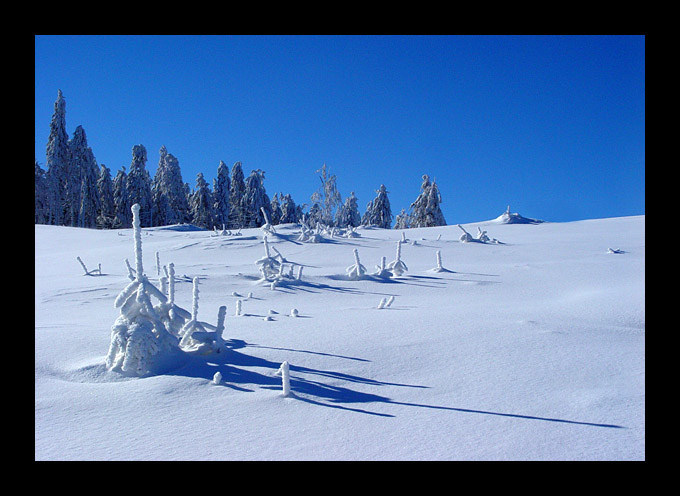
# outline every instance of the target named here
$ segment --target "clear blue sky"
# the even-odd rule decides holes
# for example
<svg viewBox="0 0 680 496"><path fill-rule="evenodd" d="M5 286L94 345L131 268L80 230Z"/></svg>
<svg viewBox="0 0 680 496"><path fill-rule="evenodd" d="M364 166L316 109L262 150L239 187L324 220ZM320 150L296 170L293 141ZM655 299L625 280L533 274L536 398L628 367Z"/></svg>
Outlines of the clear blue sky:
<svg viewBox="0 0 680 496"><path fill-rule="evenodd" d="M211 183L221 159L230 167L241 160L246 175L255 168L266 171L265 186L270 197L276 192L290 193L297 204L305 203L319 184L316 171L326 162L344 199L354 190L362 213L380 185L385 183L395 216L418 196L423 173L436 179L443 197L442 209L448 225L494 219L510 204L512 212L553 222L645 214L645 36L39 36L35 36L35 158L44 167L49 126L58 89L64 91L68 136L82 124L97 161L111 169L113 176L122 167L130 168L132 146L142 143L148 150L148 171L155 174L161 145L178 158L184 181L194 186L198 171Z"/></svg>

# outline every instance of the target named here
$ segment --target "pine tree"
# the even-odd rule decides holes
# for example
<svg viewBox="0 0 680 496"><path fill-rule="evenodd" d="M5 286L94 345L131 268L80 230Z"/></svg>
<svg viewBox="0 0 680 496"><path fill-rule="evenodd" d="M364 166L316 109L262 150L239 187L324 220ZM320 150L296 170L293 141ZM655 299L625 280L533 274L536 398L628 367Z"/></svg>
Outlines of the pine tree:
<svg viewBox="0 0 680 496"><path fill-rule="evenodd" d="M336 217L336 226L341 228L354 227L361 225L361 218L358 209L358 200L354 192L351 192L350 196L346 198L345 202L338 210Z"/></svg>
<svg viewBox="0 0 680 496"><path fill-rule="evenodd" d="M35 159L35 224L44 224L48 223L49 211L47 181L45 172Z"/></svg>
<svg viewBox="0 0 680 496"><path fill-rule="evenodd" d="M205 181L203 173L197 173L196 188L191 198L190 209L192 218L192 222L195 226L210 229L214 228L213 203L213 198L207 182Z"/></svg>
<svg viewBox="0 0 680 496"><path fill-rule="evenodd" d="M388 192L385 186L381 185L379 190L376 191L377 195L375 199L368 203L366 211L362 219L362 224L379 227L379 228L390 229L393 216L391 212L390 203L388 197Z"/></svg>
<svg viewBox="0 0 680 496"><path fill-rule="evenodd" d="M69 216L67 220L67 212L70 214L67 195L67 184L69 163L70 159L65 119L65 110L66 102L60 89L54 105L54 111L50 125L50 133L48 139L46 154L46 165L47 169L46 176L49 211L48 218L48 223L52 225L64 225L66 220L71 221Z"/></svg>
<svg viewBox="0 0 680 496"><path fill-rule="evenodd" d="M103 164L101 164L97 184L97 188L100 206L97 217L97 226L101 229L110 229L114 227L115 215L115 208L113 190L113 183L111 177L110 170Z"/></svg>
<svg viewBox="0 0 680 496"><path fill-rule="evenodd" d="M397 215L394 227L394 229L410 229L410 217L406 210L402 209L400 214Z"/></svg>
<svg viewBox="0 0 680 496"><path fill-rule="evenodd" d="M88 145L86 135L82 126L77 126L73 137L69 142L71 156L69 180L72 211L71 213L72 225L81 227L92 228L96 227L97 216L99 209L99 195L97 189L97 182L99 174L99 169L92 151Z"/></svg>
<svg viewBox="0 0 680 496"><path fill-rule="evenodd" d="M127 175L124 166L117 173L113 181L113 194L115 215L114 220L114 228L128 228L132 226L132 220L131 207L127 190Z"/></svg>
<svg viewBox="0 0 680 496"><path fill-rule="evenodd" d="M267 217L271 218L271 202L264 187L264 171L258 169L252 171L245 182L245 191L243 196L242 207L244 214L244 227L260 227L266 223L262 209L266 212Z"/></svg>
<svg viewBox="0 0 680 496"><path fill-rule="evenodd" d="M437 186L435 182L430 182L428 174L422 176L423 181L420 194L415 201L411 204L410 223L410 228L425 227L429 227L446 225L443 215L439 206L442 200Z"/></svg>
<svg viewBox="0 0 680 496"><path fill-rule="evenodd" d="M229 169L223 161L220 161L217 171L217 176L213 182L213 200L214 222L217 227L229 226L230 202L230 194L231 184L229 176Z"/></svg>
<svg viewBox="0 0 680 496"><path fill-rule="evenodd" d="M232 167L231 173L230 196L230 228L239 228L244 227L245 221L245 213L243 209L243 199L245 192L245 184L241 161L237 161Z"/></svg>
<svg viewBox="0 0 680 496"><path fill-rule="evenodd" d="M271 206L270 204L271 212L270 223L273 225L277 225L281 223L281 206L278 193L275 193L271 201ZM283 198L282 193L280 198Z"/></svg>
<svg viewBox="0 0 680 496"><path fill-rule="evenodd" d="M178 160L175 156L168 152L164 144L159 151L159 164L155 174L152 186L153 218L153 223L158 226L184 223L189 221L189 206Z"/></svg>
<svg viewBox="0 0 680 496"><path fill-rule="evenodd" d="M129 205L140 204L140 221L142 227L150 227L152 224L152 206L151 179L149 174L145 167L147 160L147 152L145 146L141 145L135 145L132 149L132 161L127 177L126 185Z"/></svg>
<svg viewBox="0 0 680 496"><path fill-rule="evenodd" d="M296 206L290 194L287 194L282 197L280 209L281 210L280 223L283 224L292 223L296 223L300 221L300 217Z"/></svg>

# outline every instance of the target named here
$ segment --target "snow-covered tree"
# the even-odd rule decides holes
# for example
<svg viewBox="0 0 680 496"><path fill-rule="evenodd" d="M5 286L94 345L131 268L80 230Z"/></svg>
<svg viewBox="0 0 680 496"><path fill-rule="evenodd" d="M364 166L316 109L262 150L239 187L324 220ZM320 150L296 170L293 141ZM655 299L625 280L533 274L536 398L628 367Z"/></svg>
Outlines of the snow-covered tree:
<svg viewBox="0 0 680 496"><path fill-rule="evenodd" d="M106 368L110 370L133 376L141 376L161 372L175 361L181 352L177 338L168 332L151 302L151 296L163 303L167 301L166 296L151 283L143 272L140 209L139 204L132 206L133 222L133 233L135 257L135 278L123 289L114 302L114 306L120 309L120 315L112 325L110 346L106 358Z"/></svg>
<svg viewBox="0 0 680 496"><path fill-rule="evenodd" d="M341 196L337 189L336 182L336 176L329 173L330 168L324 163L321 169L315 171L320 174L319 178L322 183L318 190L318 201L321 211L321 222L327 225L333 225L334 212L337 206L341 204Z"/></svg>
<svg viewBox="0 0 680 496"><path fill-rule="evenodd" d="M446 222L440 207L442 200L436 182L430 182L429 175L422 175L423 181L420 194L415 201L411 204L410 223L411 228L423 227L444 226Z"/></svg>
<svg viewBox="0 0 680 496"><path fill-rule="evenodd" d="M298 210L290 194L285 194L281 199L280 212L281 210L280 220L279 218L281 224L291 223L295 223L299 222L300 218L298 215Z"/></svg>
<svg viewBox="0 0 680 496"><path fill-rule="evenodd" d="M95 228L96 224L100 201L97 189L97 182L99 174L99 168L93 153L87 142L86 134L82 126L78 126L75 131L73 137L69 142L71 156L70 169L70 184L72 208L72 224L80 227Z"/></svg>
<svg viewBox="0 0 680 496"><path fill-rule="evenodd" d="M110 229L114 227L115 217L115 208L113 190L113 184L109 168L101 163L99 174L97 181L97 190L100 204L97 219L97 227L101 229Z"/></svg>
<svg viewBox="0 0 680 496"><path fill-rule="evenodd" d="M168 152L166 147L162 146L159 152L159 163L152 185L153 219L154 225L169 225L183 223L189 221L189 206L178 160L175 156Z"/></svg>
<svg viewBox="0 0 680 496"><path fill-rule="evenodd" d="M140 219L142 227L148 227L152 226L152 206L151 179L149 173L146 169L147 155L146 148L140 144L132 147L132 162L126 178L126 186L129 204L139 204L142 218Z"/></svg>
<svg viewBox="0 0 680 496"><path fill-rule="evenodd" d="M70 220L70 208L67 195L68 189L68 176L70 157L65 119L66 103L61 90L58 90L58 97L54 104L54 111L51 121L46 153L46 165L47 169L46 176L49 211L48 222L52 225L63 225Z"/></svg>
<svg viewBox="0 0 680 496"><path fill-rule="evenodd" d="M263 211L270 217L271 215L271 202L264 187L264 171L258 169L252 171L245 182L245 191L243 196L242 205L244 216L244 227L259 227L265 224L265 218Z"/></svg>
<svg viewBox="0 0 680 496"><path fill-rule="evenodd" d="M124 166L117 173L113 181L113 196L115 213L114 222L114 228L129 228L132 224L132 220L128 194L127 191L127 175Z"/></svg>
<svg viewBox="0 0 680 496"><path fill-rule="evenodd" d="M237 160L232 167L231 173L230 196L230 227L235 228L240 228L245 226L245 215L243 203L243 197L245 193L245 186L244 175L241 162Z"/></svg>
<svg viewBox="0 0 680 496"><path fill-rule="evenodd" d="M275 193L271 201L271 211L270 222L272 225L276 225L280 224L281 214L281 206L278 193Z"/></svg>
<svg viewBox="0 0 680 496"><path fill-rule="evenodd" d="M47 181L45 171L40 166L37 160L35 160L35 224L44 224L48 223L49 211Z"/></svg>
<svg viewBox="0 0 680 496"><path fill-rule="evenodd" d="M380 227L378 228L390 229L393 216L391 210L390 203L388 197L388 192L385 186L381 184L380 189L376 191L377 195L375 199L368 204L367 208L362 220L362 225Z"/></svg>
<svg viewBox="0 0 680 496"><path fill-rule="evenodd" d="M358 200L353 191L352 191L349 197L346 198L344 204L337 210L335 226L343 228L352 227L358 227L361 223L361 217L358 210Z"/></svg>
<svg viewBox="0 0 680 496"><path fill-rule="evenodd" d="M192 197L190 206L191 210L192 224L207 229L212 229L214 225L213 206L213 198L207 182L205 181L203 173L198 172L196 182L196 187Z"/></svg>
<svg viewBox="0 0 680 496"><path fill-rule="evenodd" d="M406 229L410 228L410 217L408 213L403 208L400 214L397 215L395 222L394 229Z"/></svg>
<svg viewBox="0 0 680 496"><path fill-rule="evenodd" d="M220 227L225 226L229 226L230 200L230 187L231 185L228 166L221 160L217 170L217 176L213 182L213 198L214 224Z"/></svg>

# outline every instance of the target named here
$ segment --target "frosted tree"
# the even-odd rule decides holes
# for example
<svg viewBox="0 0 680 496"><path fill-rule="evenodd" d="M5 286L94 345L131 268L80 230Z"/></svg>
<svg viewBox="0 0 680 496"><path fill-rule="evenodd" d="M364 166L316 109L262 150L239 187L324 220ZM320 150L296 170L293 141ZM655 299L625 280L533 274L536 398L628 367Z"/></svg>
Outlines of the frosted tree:
<svg viewBox="0 0 680 496"><path fill-rule="evenodd" d="M97 189L97 182L99 174L99 168L93 153L87 142L86 134L82 126L77 126L73 137L69 142L71 156L70 175L72 211L71 215L72 225L90 228L96 227L100 199Z"/></svg>
<svg viewBox="0 0 680 496"><path fill-rule="evenodd" d="M101 229L110 229L114 227L115 213L115 208L113 190L113 184L109 168L101 163L99 174L97 181L97 190L99 198L99 209L97 217L97 226Z"/></svg>
<svg viewBox="0 0 680 496"><path fill-rule="evenodd" d="M336 176L330 173L330 168L324 163L322 167L316 172L320 174L319 178L321 182L321 186L317 189L320 211L320 221L328 226L333 225L334 212L337 206L341 204L341 197L336 185Z"/></svg>
<svg viewBox="0 0 680 496"><path fill-rule="evenodd" d="M161 185L161 189L166 200L168 209L165 215L165 225L180 224L190 221L189 200L182 177L178 159L166 150Z"/></svg>
<svg viewBox="0 0 680 496"><path fill-rule="evenodd" d="M47 224L49 216L48 191L46 175L44 170L40 166L37 160L35 160L35 193L34 197L35 201L35 224Z"/></svg>
<svg viewBox="0 0 680 496"><path fill-rule="evenodd" d="M260 227L266 223L264 212L270 217L271 211L271 202L264 187L264 171L259 169L251 171L245 182L245 190L243 198L244 223L243 227Z"/></svg>
<svg viewBox="0 0 680 496"><path fill-rule="evenodd" d="M124 166L117 173L113 181L113 195L115 215L114 220L114 228L129 228L132 224L132 220L128 194L127 193L127 175Z"/></svg>
<svg viewBox="0 0 680 496"><path fill-rule="evenodd" d="M423 181L420 194L415 201L411 204L410 223L410 228L441 226L446 225L443 214L440 207L442 200L437 186L435 182L431 182L428 175L422 175Z"/></svg>
<svg viewBox="0 0 680 496"><path fill-rule="evenodd" d="M410 228L410 217L408 213L403 208L400 213L396 217L394 229L406 229Z"/></svg>
<svg viewBox="0 0 680 496"><path fill-rule="evenodd" d="M106 357L106 369L134 376L143 376L161 371L170 365L180 351L177 338L170 334L159 317L151 302L151 296L163 303L167 301L165 295L150 282L143 271L140 208L139 203L131 207L133 218L133 232L135 259L135 277L116 298L114 305L121 313L112 326L110 347Z"/></svg>
<svg viewBox="0 0 680 496"><path fill-rule="evenodd" d="M358 208L358 200L353 190L346 199L342 206L338 209L336 217L336 226L341 228L354 227L361 225L361 219Z"/></svg>
<svg viewBox="0 0 680 496"><path fill-rule="evenodd" d="M226 313L226 306L220 306L218 313L218 325L213 327L206 323L198 320L199 288L199 280L196 276L193 280L193 291L191 319L187 321L180 331L181 340L179 345L181 349L188 352L204 354L214 352L219 353L224 343L222 336L222 332L224 329L224 321ZM211 333L210 328L215 330Z"/></svg>
<svg viewBox="0 0 680 496"><path fill-rule="evenodd" d="M281 215L281 206L278 193L275 193L271 201L270 208L271 212L271 216L270 221L272 225L277 225L280 223Z"/></svg>
<svg viewBox="0 0 680 496"><path fill-rule="evenodd" d="M230 202L230 191L231 183L229 175L229 169L223 161L220 161L217 171L217 175L213 182L213 201L214 225L225 228L229 226Z"/></svg>
<svg viewBox="0 0 680 496"><path fill-rule="evenodd" d="M300 219L298 215L298 210L290 194L287 194L282 197L281 202L280 211L281 209L280 224L293 223L297 223Z"/></svg>
<svg viewBox="0 0 680 496"><path fill-rule="evenodd" d="M152 222L154 226L163 226L169 224L168 219L170 212L170 207L167 194L167 183L168 179L167 166L167 150L164 145L160 148L159 155L159 162L151 185L153 210L152 211Z"/></svg>
<svg viewBox="0 0 680 496"><path fill-rule="evenodd" d="M367 205L366 211L362 220L362 225L380 227L378 228L390 229L393 217L388 196L388 192L385 186L381 184L380 189L376 191L377 195L375 199Z"/></svg>
<svg viewBox="0 0 680 496"><path fill-rule="evenodd" d="M397 246L395 259L387 265L387 269L391 270L392 273L396 276L401 276L404 272L408 271L408 267L406 265L401 259L401 250L402 240L397 241Z"/></svg>
<svg viewBox="0 0 680 496"><path fill-rule="evenodd" d="M347 268L346 272L349 279L355 280L363 278L366 273L366 268L361 264L358 253L358 250L355 248L353 251L355 263Z"/></svg>
<svg viewBox="0 0 680 496"><path fill-rule="evenodd" d="M230 227L235 228L240 228L244 227L245 221L245 217L244 206L242 202L245 192L245 184L244 175L241 162L237 160L232 167L231 173L230 194Z"/></svg>
<svg viewBox="0 0 680 496"><path fill-rule="evenodd" d="M46 175L48 202L49 207L48 214L48 223L54 225L64 225L67 218L67 210L70 214L67 195L68 187L68 176L70 157L65 119L66 103L61 90L58 90L58 97L54 104L54 112L52 116L46 152Z"/></svg>
<svg viewBox="0 0 680 496"><path fill-rule="evenodd" d="M208 229L212 229L214 224L213 219L213 202L212 193L209 188L207 183L204 178L203 174L198 172L196 182L196 188L192 196L190 205L192 222L196 226Z"/></svg>
<svg viewBox="0 0 680 496"><path fill-rule="evenodd" d="M132 151L132 162L126 178L126 186L129 204L139 204L142 217L141 222L142 227L148 227L152 226L152 208L151 177L146 169L147 155L146 149L142 144L133 146Z"/></svg>

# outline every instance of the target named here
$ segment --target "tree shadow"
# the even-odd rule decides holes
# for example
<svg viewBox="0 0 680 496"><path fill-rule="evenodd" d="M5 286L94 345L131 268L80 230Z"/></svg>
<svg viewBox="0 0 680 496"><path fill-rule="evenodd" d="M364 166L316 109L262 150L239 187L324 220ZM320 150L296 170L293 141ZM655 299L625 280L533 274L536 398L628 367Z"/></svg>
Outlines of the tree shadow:
<svg viewBox="0 0 680 496"><path fill-rule="evenodd" d="M395 418L394 414L375 411L375 407L394 405L482 415L595 427L620 429L624 427L618 425L504 412L397 401L386 396L369 392L361 391L356 387L395 387L429 389L429 386L388 382L331 370L317 369L291 364L290 369L290 385L292 391L288 398L319 406L344 410L369 415ZM304 353L365 362L370 361L365 359L315 351L271 347L249 343L239 339L228 339L222 352L209 355L189 355L184 365L167 374L171 375L200 378L210 381L218 370L222 376L221 386L242 392L254 392L258 389L282 391L281 378L275 375L281 364L243 352L247 348L278 349L295 353Z"/></svg>

